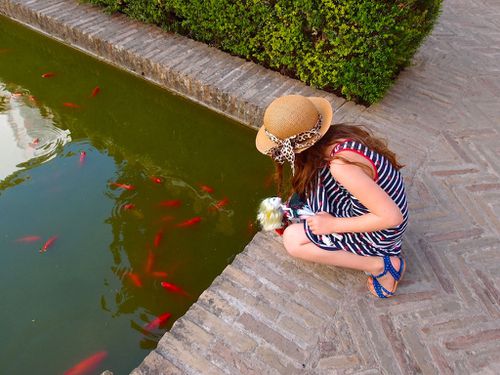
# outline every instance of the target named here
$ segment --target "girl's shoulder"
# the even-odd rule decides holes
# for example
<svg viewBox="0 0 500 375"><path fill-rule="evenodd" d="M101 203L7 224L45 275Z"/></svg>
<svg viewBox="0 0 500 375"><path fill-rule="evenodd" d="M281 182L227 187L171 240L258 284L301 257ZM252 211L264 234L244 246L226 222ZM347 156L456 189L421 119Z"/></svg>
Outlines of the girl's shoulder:
<svg viewBox="0 0 500 375"><path fill-rule="evenodd" d="M366 152L368 149L360 142L350 139L343 139L333 145L331 153L330 169L333 175L335 173L335 169L338 169L338 166L347 164L354 168L364 166L362 168L367 175L376 180L377 173L377 169L373 162ZM344 166L340 169L344 170Z"/></svg>

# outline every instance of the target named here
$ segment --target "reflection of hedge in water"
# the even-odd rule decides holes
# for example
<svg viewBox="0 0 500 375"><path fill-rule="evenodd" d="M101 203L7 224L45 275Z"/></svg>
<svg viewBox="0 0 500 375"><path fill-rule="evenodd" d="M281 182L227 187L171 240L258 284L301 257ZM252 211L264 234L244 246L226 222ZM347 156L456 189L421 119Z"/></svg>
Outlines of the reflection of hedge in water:
<svg viewBox="0 0 500 375"><path fill-rule="evenodd" d="M439 13L442 0L409 0L391 1L369 0L281 0L259 1L233 0L206 1L200 0L165 0L160 2L145 0L85 0L92 3L103 5L110 11L122 12L142 21L156 24L168 30L177 32L297 78L313 86L336 92L348 98L370 103L380 100L399 71L409 64L413 55L431 29Z"/></svg>

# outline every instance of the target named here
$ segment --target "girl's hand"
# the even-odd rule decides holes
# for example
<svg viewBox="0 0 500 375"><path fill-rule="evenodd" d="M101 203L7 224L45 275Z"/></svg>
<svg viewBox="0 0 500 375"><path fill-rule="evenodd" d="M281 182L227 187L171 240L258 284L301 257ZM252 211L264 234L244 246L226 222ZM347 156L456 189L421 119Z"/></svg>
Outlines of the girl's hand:
<svg viewBox="0 0 500 375"><path fill-rule="evenodd" d="M326 212L319 212L314 215L305 217L305 219L312 233L316 235L320 235L331 234L335 232L334 226L335 224L336 218Z"/></svg>

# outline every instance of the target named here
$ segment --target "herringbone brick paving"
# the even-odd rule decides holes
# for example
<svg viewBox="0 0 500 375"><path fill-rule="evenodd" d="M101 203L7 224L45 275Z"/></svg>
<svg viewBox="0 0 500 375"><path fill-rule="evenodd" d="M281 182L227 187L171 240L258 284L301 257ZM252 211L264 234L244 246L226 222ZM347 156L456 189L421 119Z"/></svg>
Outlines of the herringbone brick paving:
<svg viewBox="0 0 500 375"><path fill-rule="evenodd" d="M396 298L382 301L371 297L364 286L366 278L362 273L296 261L286 255L279 237L270 233L260 233L162 339L157 347L133 373L138 374L487 374L500 374L500 253L499 249L500 167L498 162L500 110L500 2L496 0L445 0L442 15L435 29L415 57L413 65L401 73L396 83L381 103L365 108L232 58L221 59L217 51L200 50L176 36L165 37L158 29L133 23L120 16L108 16L72 1L54 0L0 0L0 9L13 9L16 3L38 12L37 20L53 16L66 25L60 38L78 39L78 27L97 45L94 53L103 54L124 50L113 62L129 68L136 53L150 59L138 60L132 69L157 73L159 82L175 90L193 89L195 100L217 103L217 108L253 126L267 104L275 97L292 92L326 97L334 104L336 121L358 121L366 124L385 136L406 166L404 172L409 194L411 221L403 248L409 267ZM174 68L183 73L173 79L169 73ZM170 70L162 71L159 66L168 62ZM110 30L117 25L124 30L118 33ZM247 106L238 106L238 100L246 102ZM234 92L240 99L232 99Z"/></svg>

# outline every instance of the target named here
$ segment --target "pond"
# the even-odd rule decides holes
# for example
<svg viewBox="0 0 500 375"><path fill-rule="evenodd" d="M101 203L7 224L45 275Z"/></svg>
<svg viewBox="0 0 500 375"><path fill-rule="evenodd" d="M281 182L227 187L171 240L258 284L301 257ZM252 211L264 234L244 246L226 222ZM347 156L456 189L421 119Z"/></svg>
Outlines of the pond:
<svg viewBox="0 0 500 375"><path fill-rule="evenodd" d="M0 322L0 368L7 374L61 374L87 358L96 374L107 368L117 374L129 373L155 347L159 339L249 242L256 230L254 220L259 199L273 194L271 163L254 149L254 131L147 82L0 17Z"/></svg>

